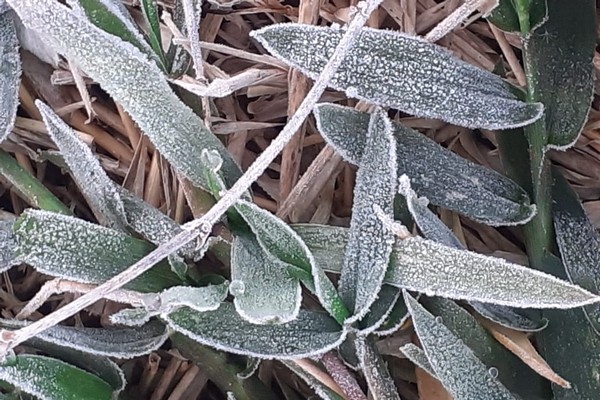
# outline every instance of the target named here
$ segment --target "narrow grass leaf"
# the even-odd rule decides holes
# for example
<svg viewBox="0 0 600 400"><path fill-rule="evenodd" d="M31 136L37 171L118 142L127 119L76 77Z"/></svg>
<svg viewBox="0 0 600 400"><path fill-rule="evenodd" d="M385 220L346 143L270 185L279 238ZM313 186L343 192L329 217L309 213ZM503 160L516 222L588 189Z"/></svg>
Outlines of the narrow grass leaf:
<svg viewBox="0 0 600 400"><path fill-rule="evenodd" d="M88 146L79 139L76 134L50 107L38 100L36 105L41 114L49 134L58 147L62 156L82 193L85 197L99 222L114 229L125 230L127 222L123 204L116 188Z"/></svg>
<svg viewBox="0 0 600 400"><path fill-rule="evenodd" d="M40 272L56 277L82 283L100 284L121 272L153 250L154 246L131 236L72 217L48 212L28 209L17 220L13 228L17 244L16 252L19 261L30 265ZM127 288L144 292L157 292L181 282L165 262L159 264L126 286Z"/></svg>
<svg viewBox="0 0 600 400"><path fill-rule="evenodd" d="M289 360L281 360L280 362L297 375L312 388L319 397L324 400L343 400L343 398L331 389L316 378L311 374L306 371L293 361Z"/></svg>
<svg viewBox="0 0 600 400"><path fill-rule="evenodd" d="M400 351L414 364L425 371L430 375L435 378L437 378L436 374L427 357L427 356L423 350L412 343L409 343L400 347Z"/></svg>
<svg viewBox="0 0 600 400"><path fill-rule="evenodd" d="M296 267L306 272L311 278L303 274L298 276L302 281L317 296L322 306L341 324L348 316L348 312L340 298L335 287L325 273L320 263L316 262L311 252L301 238L284 222L269 212L260 208L253 203L243 200L236 202L236 209L248 224L264 249L273 256L283 262Z"/></svg>
<svg viewBox="0 0 600 400"><path fill-rule="evenodd" d="M568 279L572 282L594 293L600 293L600 235L586 215L576 194L565 179L557 172L554 179L553 194L554 203L553 218L557 242ZM584 311L589 319L592 327L600 336L600 305L595 304L585 307Z"/></svg>
<svg viewBox="0 0 600 400"><path fill-rule="evenodd" d="M378 210L389 216L393 213L393 204L397 186L396 173L396 145L392 132L391 122L381 109L371 116L366 147L357 175L355 187L352 214L350 225L349 237L339 284L339 292L342 299L353 315L345 322L350 323L363 317L376 299L381 287L388 265L394 239L394 235L381 219Z"/></svg>
<svg viewBox="0 0 600 400"><path fill-rule="evenodd" d="M511 0L499 0L498 5L486 18L503 31L514 33L521 33L521 25L519 20L519 16L515 8L514 2ZM529 20L530 32L538 27L547 20L547 9L546 0L534 0L528 2L529 8Z"/></svg>
<svg viewBox="0 0 600 400"><path fill-rule="evenodd" d="M419 196L424 196L433 204L462 214L476 221L493 226L522 224L530 220L535 213L535 206L531 205L527 193L513 181L492 170L463 159L420 133L394 122L394 135L397 145L397 177L405 174L411 179L412 187ZM314 112L319 130L327 142L331 145L348 161L359 166L366 146L369 121L369 115L347 107L327 104L321 104L316 107Z"/></svg>
<svg viewBox="0 0 600 400"><path fill-rule="evenodd" d="M149 29L148 34L149 41L153 50L160 58L164 65L164 55L162 47L162 43L160 25L160 21L158 13L158 4L156 0L141 0L141 8Z"/></svg>
<svg viewBox="0 0 600 400"><path fill-rule="evenodd" d="M577 140L587 119L593 95L594 75L593 61L596 45L596 6L594 0L578 0L567 3L561 0L547 0L548 20L533 31L524 43L524 63L531 82L535 82L535 89L531 94L532 101L540 101L545 105L544 117L549 147L563 150L572 146Z"/></svg>
<svg viewBox="0 0 600 400"><path fill-rule="evenodd" d="M464 250L459 250L416 237L396 241L391 259L391 267L386 277L386 283L432 296L439 296L457 299L490 303L520 308L574 308L600 301L599 297L577 286L544 273L499 259Z"/></svg>
<svg viewBox="0 0 600 400"><path fill-rule="evenodd" d="M13 230L14 221L8 220L0 220L0 272L3 272L20 263L16 255L17 242Z"/></svg>
<svg viewBox="0 0 600 400"><path fill-rule="evenodd" d="M486 400L517 399L497 379L490 374L488 368L477 358L473 352L461 339L456 336L413 298L405 291L405 300L411 314L414 327L429 361L439 380L452 395L455 400L470 400L475 399Z"/></svg>
<svg viewBox="0 0 600 400"><path fill-rule="evenodd" d="M360 337L356 341L356 348L358 357L360 361L360 366L368 385L370 398L382 400L400 400L398 393L393 380L388 370L386 365L372 342L368 338Z"/></svg>
<svg viewBox="0 0 600 400"><path fill-rule="evenodd" d="M411 36L394 31L364 28L350 52L330 82L332 88L345 91L348 96L371 102L386 107L392 107L415 116L438 119L457 125L473 128L506 129L530 124L542 116L543 106L538 103L522 103L510 91L509 86L497 76L461 61L445 49L416 36ZM316 79L343 35L343 31L328 27L321 27L291 23L271 25L251 33L269 52L287 64L298 69L311 78Z"/></svg>
<svg viewBox="0 0 600 400"><path fill-rule="evenodd" d="M223 171L228 184L232 184L240 175L240 170L219 140L208 130L199 117L176 97L159 68L134 46L101 30L55 1L37 0L8 0L9 4L16 10L25 25L39 32L61 52L74 61L80 68L101 85L104 90L128 112L161 153L171 164L196 185L200 186L204 185L200 156L203 148L218 150L224 161Z"/></svg>
<svg viewBox="0 0 600 400"><path fill-rule="evenodd" d="M231 353L267 359L289 359L315 357L337 347L343 340L346 333L335 320L325 314L300 310L297 319L286 324L274 325L258 325L252 324L242 318L235 310L234 306L229 303L223 303L218 310L200 313L185 307L163 317L172 329L185 335L196 342Z"/></svg>
<svg viewBox="0 0 600 400"><path fill-rule="evenodd" d="M18 390L44 400L60 400L69 399L92 400L111 400L113 390L109 384L96 376L62 361L47 357L34 355L19 355L13 360L0 366L0 380L12 385Z"/></svg>
<svg viewBox="0 0 600 400"><path fill-rule="evenodd" d="M546 319L533 319L526 316L519 312L519 310L509 307L493 304L472 301L468 304L479 314L485 318L505 327L523 332L538 332L542 330L547 326L548 322Z"/></svg>
<svg viewBox="0 0 600 400"><path fill-rule="evenodd" d="M232 247L230 292L234 297L234 304L237 311L245 320L255 324L280 324L294 320L298 314L302 298L299 280L291 275L287 264L264 251L254 237L250 235L237 235L234 239Z"/></svg>
<svg viewBox="0 0 600 400"><path fill-rule="evenodd" d="M583 311L578 309L570 310L544 310L543 314L549 321L548 327L536 336L541 347L544 358L559 375L571 383L571 389L566 389L556 385L552 385L555 400L596 400L600 389L600 337L594 329L590 326L589 321ZM547 257L544 264L546 271L562 278L566 278L565 270L558 258L554 257Z"/></svg>
<svg viewBox="0 0 600 400"><path fill-rule="evenodd" d="M20 84L21 66L16 28L13 21L14 15L11 11L4 10L0 10L0 111L0 143L4 141L11 132L14 125L17 112L17 108L19 103L18 94Z"/></svg>

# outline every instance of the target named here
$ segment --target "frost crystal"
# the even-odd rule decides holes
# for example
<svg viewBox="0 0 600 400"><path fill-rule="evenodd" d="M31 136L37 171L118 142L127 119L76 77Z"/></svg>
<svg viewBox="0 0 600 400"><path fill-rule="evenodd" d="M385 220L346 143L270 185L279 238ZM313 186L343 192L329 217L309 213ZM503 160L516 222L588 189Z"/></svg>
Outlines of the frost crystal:
<svg viewBox="0 0 600 400"><path fill-rule="evenodd" d="M387 107L392 107L416 116L439 119L453 124L472 128L505 129L527 125L540 118L543 112L542 103L522 103L510 91L509 86L497 76L468 64L456 58L443 48L416 37L392 31L363 28L357 41L331 81L330 86L338 90L345 90L349 96ZM270 25L251 34L271 53L289 65L298 69L311 78L316 79L326 64L330 51L338 45L343 33L335 29L290 23Z"/></svg>
<svg viewBox="0 0 600 400"><path fill-rule="evenodd" d="M14 15L12 12L0 8L0 111L0 143L4 141L11 132L14 125L18 104L18 93L20 81L21 68L16 29L13 21Z"/></svg>

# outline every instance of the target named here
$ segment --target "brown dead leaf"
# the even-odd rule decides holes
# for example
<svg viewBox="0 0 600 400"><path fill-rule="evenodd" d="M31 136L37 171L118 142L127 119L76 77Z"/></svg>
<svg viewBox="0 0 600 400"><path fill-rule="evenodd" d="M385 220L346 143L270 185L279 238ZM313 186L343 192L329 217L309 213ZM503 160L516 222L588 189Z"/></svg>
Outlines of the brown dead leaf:
<svg viewBox="0 0 600 400"><path fill-rule="evenodd" d="M417 380L417 384L419 395L419 400L452 400L451 396L445 389L441 383L430 375L424 370L416 366L415 371Z"/></svg>

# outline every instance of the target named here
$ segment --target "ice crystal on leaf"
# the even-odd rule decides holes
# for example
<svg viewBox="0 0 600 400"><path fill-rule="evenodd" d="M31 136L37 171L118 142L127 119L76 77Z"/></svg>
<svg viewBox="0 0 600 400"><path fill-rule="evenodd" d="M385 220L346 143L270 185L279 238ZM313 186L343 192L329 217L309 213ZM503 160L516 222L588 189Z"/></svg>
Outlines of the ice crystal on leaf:
<svg viewBox="0 0 600 400"><path fill-rule="evenodd" d="M11 132L16 118L17 108L19 103L18 98L21 71L21 67L16 28L14 22L14 14L0 6L0 111L0 143L4 141Z"/></svg>

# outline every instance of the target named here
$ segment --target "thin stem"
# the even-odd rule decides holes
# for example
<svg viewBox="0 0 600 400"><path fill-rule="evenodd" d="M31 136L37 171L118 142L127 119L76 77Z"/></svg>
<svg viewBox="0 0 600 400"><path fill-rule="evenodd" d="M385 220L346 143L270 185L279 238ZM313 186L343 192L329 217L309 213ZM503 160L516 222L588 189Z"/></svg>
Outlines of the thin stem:
<svg viewBox="0 0 600 400"><path fill-rule="evenodd" d="M245 173L206 215L184 225L185 230L165 243L121 273L71 303L24 328L16 331L0 330L0 341L3 346L0 350L0 358L4 358L9 351L18 345L66 319L125 285L149 269L154 265L198 237L201 243L205 242L212 227L218 220L246 191L261 175L286 145L312 110L357 38L366 21L382 0L368 0L364 3L359 3L359 10L347 27L344 35L322 72L292 118L288 122L278 136L256 160Z"/></svg>

